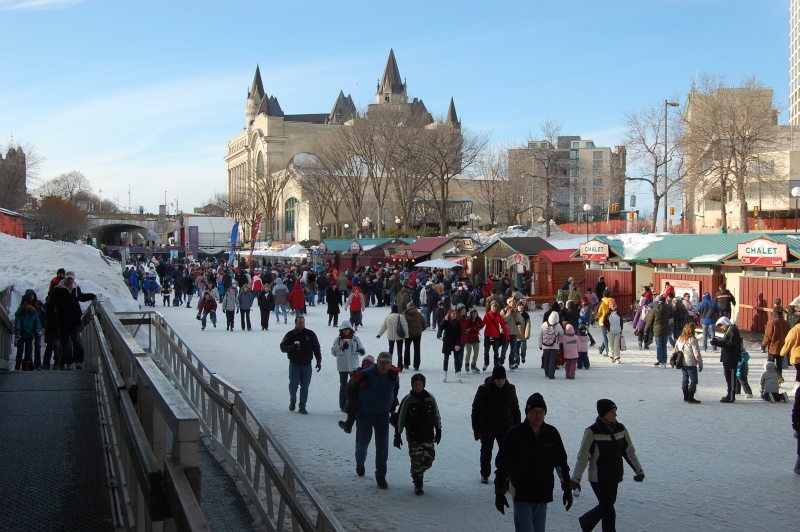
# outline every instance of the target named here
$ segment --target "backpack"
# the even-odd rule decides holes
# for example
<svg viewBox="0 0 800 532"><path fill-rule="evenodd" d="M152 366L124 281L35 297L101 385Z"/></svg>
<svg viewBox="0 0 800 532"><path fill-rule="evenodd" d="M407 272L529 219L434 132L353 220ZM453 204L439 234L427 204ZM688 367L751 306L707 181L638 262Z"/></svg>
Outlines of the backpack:
<svg viewBox="0 0 800 532"><path fill-rule="evenodd" d="M673 368L678 369L682 369L685 363L685 357L683 349L678 349L677 344L676 344L670 360L670 364Z"/></svg>
<svg viewBox="0 0 800 532"><path fill-rule="evenodd" d="M556 333L555 329L553 325L548 324L543 332L542 337L542 341L544 346L554 346L556 339Z"/></svg>

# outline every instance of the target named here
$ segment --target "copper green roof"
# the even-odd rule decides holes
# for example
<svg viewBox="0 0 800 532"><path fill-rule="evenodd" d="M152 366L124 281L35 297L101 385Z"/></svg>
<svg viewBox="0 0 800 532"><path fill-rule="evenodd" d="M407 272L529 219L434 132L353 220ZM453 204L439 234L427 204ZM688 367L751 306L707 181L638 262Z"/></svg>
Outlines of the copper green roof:
<svg viewBox="0 0 800 532"><path fill-rule="evenodd" d="M641 263L671 260L696 264L719 264L737 261L738 244L748 242L758 238L766 238L778 243L787 243L790 255L800 258L800 236L793 233L755 233L704 234L651 234L643 235L635 234L598 236L597 239L609 245L612 258L632 263Z"/></svg>
<svg viewBox="0 0 800 532"><path fill-rule="evenodd" d="M414 242L415 238L366 238L362 239L355 239L361 246L362 250L367 251L388 244L388 248L392 249L394 246L390 243L394 241L399 241L405 244L410 244ZM340 252L345 252L349 250L350 246L354 239L324 239L323 241L327 248L327 253Z"/></svg>

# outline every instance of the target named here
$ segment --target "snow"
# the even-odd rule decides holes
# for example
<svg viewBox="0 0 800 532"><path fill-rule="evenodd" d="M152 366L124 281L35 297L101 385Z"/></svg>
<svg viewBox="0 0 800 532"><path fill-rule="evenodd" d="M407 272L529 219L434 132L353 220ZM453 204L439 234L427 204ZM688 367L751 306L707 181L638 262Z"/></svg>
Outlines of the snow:
<svg viewBox="0 0 800 532"><path fill-rule="evenodd" d="M633 233L627 233L629 234L611 235L606 236L608 240L618 240L622 242L623 246L623 260L631 260L637 258L639 253L641 252L654 242L662 240L663 236L652 233L645 234Z"/></svg>
<svg viewBox="0 0 800 532"><path fill-rule="evenodd" d="M718 403L725 387L719 358L708 351L697 394L702 405L686 405L681 398L679 370L654 368L655 352L632 350L622 353L622 364L617 367L591 349L591 370L578 370L576 379L569 382L559 370L556 380L545 379L539 365L539 349L529 346L527 363L508 375L522 405L532 392L542 393L549 408L546 420L561 432L572 469L584 429L595 420L597 399L606 397L618 404L619 420L627 426L647 476L642 485L632 482L633 473L627 466L616 506L619 530L789 530L797 526L796 502L800 477L792 472L796 445L790 426L791 406L740 398L732 405ZM347 530L512 530L511 508L502 516L494 508L494 487L479 484L479 445L472 436L470 410L475 391L486 375L465 375L463 384L454 382L452 364L447 384L442 383L440 344L432 331L423 334L421 371L427 376L427 389L437 398L443 419L443 437L432 468L425 476L425 495L414 496L406 443L400 451L390 446L386 492L376 488L373 476L374 446L370 447L365 478L355 476L354 436L343 433L335 423L344 417L337 405L339 379L330 349L337 330L327 326L326 306L309 307L307 326L318 334L323 349L323 369L312 377L307 417L288 411L288 363L276 345L292 325L270 323L269 331L260 331L258 310L253 311L253 332L227 332L221 325L201 332L192 309L161 306L157 307L206 363L244 390L246 398L269 425ZM121 281L118 264L107 265L91 247L17 239L0 234L0 290L14 284L13 309L26 288L33 287L42 296L57 267L75 270L81 288L111 300L119 311L137 308ZM548 531L578 530L577 518L597 503L587 480L570 513L563 510L557 489L548 513ZM364 312L364 327L357 333L371 355L387 348L387 340L374 337L389 309L369 307ZM751 348L751 384L756 389L765 358L758 348ZM410 389L410 371L401 374L401 395ZM784 370L788 381L781 389L791 394L791 371ZM636 345L629 329L625 329L629 347ZM541 310L532 313L533 323L541 323ZM599 340L599 329L591 332Z"/></svg>
<svg viewBox="0 0 800 532"><path fill-rule="evenodd" d="M726 256L730 254L728 253L724 254L712 254L702 255L691 259L687 262L694 264L701 263L716 263Z"/></svg>

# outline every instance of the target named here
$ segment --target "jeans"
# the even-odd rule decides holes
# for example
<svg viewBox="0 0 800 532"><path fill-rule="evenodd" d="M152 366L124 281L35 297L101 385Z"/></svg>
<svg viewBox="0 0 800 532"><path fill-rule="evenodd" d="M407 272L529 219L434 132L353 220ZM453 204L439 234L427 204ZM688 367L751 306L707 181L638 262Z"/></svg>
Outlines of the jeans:
<svg viewBox="0 0 800 532"><path fill-rule="evenodd" d="M443 371L448 372L449 360L451 353L453 354L454 364L454 368L456 373L460 373L462 369L462 365L464 350L463 346L457 351L453 350L446 353L444 353L443 366Z"/></svg>
<svg viewBox="0 0 800 532"><path fill-rule="evenodd" d="M310 306L315 306L315 296L317 291L313 289L309 290L308 289L308 294L306 299Z"/></svg>
<svg viewBox="0 0 800 532"><path fill-rule="evenodd" d="M84 360L84 349L80 332L77 328L73 330L65 332L61 331L59 333L59 342L61 349L62 362L65 364L77 363L82 364Z"/></svg>
<svg viewBox="0 0 800 532"><path fill-rule="evenodd" d="M242 330L251 330L250 309L240 309L240 321Z"/></svg>
<svg viewBox="0 0 800 532"><path fill-rule="evenodd" d="M710 338L714 338L715 334L714 333L714 326L713 322L708 324L704 323L702 324L703 336L703 350L706 351L708 346L708 341ZM716 351L715 345L712 349Z"/></svg>
<svg viewBox="0 0 800 532"><path fill-rule="evenodd" d="M518 338L516 345L517 363L521 362L524 363L526 357L527 349L527 339L522 339Z"/></svg>
<svg viewBox="0 0 800 532"><path fill-rule="evenodd" d="M590 369L590 364L588 354L588 352L579 352L578 354L577 369Z"/></svg>
<svg viewBox="0 0 800 532"><path fill-rule="evenodd" d="M303 307L299 307L295 309L294 310L294 314L295 318L302 316L303 312Z"/></svg>
<svg viewBox="0 0 800 532"><path fill-rule="evenodd" d="M371 441L373 430L375 434L375 447L376 451L375 462L375 473L376 477L385 477L387 472L388 450L389 420L389 413L371 414L359 412L357 416L356 443L355 457L357 465L364 466L367 456L369 445Z"/></svg>
<svg viewBox="0 0 800 532"><path fill-rule="evenodd" d="M513 500L513 512L515 532L544 532L546 523L547 503L535 503L521 502Z"/></svg>
<svg viewBox="0 0 800 532"><path fill-rule="evenodd" d="M667 354L668 335L655 337L656 348L657 362L664 364L667 362Z"/></svg>
<svg viewBox="0 0 800 532"><path fill-rule="evenodd" d="M698 368L695 366L688 366L684 365L682 369L682 388L687 389L691 392L695 392L698 381Z"/></svg>
<svg viewBox="0 0 800 532"><path fill-rule="evenodd" d="M216 326L216 313L217 312L213 311L204 310L202 314L201 321L201 323L203 330L206 326L207 322L207 318L210 314L210 319L213 325Z"/></svg>
<svg viewBox="0 0 800 532"><path fill-rule="evenodd" d="M321 304L325 303L325 290L321 289L320 289L318 290L317 291L317 303Z"/></svg>
<svg viewBox="0 0 800 532"><path fill-rule="evenodd" d="M602 353L604 351L609 352L608 334L609 330L607 327L600 327L601 334L603 339L601 345L600 343L599 352Z"/></svg>
<svg viewBox="0 0 800 532"><path fill-rule="evenodd" d="M555 372L557 367L557 363L558 349L548 349L543 349L543 355L544 369L545 375L549 378L555 378Z"/></svg>
<svg viewBox="0 0 800 532"><path fill-rule="evenodd" d="M431 326L430 317L430 312L426 307L422 309L422 314L425 319L426 327L430 327Z"/></svg>
<svg viewBox="0 0 800 532"><path fill-rule="evenodd" d="M617 483L609 483L591 482L590 484L598 500L598 505L587 512L578 519L582 530L593 530L596 525L602 520L602 528L603 532L614 532L616 515L614 505L616 501L618 485Z"/></svg>
<svg viewBox="0 0 800 532"><path fill-rule="evenodd" d="M276 316L276 324L277 322L278 324L281 313L283 314L285 321L288 319L288 315L286 305L286 303L282 303L280 304L276 304L275 307L274 311Z"/></svg>
<svg viewBox="0 0 800 532"><path fill-rule="evenodd" d="M510 342L504 342L502 347L500 359L501 359L501 364L503 364L505 360L506 353L510 347L509 359L509 366L516 364L518 364L517 353L517 335L510 335Z"/></svg>
<svg viewBox="0 0 800 532"><path fill-rule="evenodd" d="M20 369L20 365L23 360L23 350L24 352L24 360L28 362L32 362L31 358L33 349L33 338L21 338L17 341L16 348L16 369L19 370Z"/></svg>
<svg viewBox="0 0 800 532"><path fill-rule="evenodd" d="M312 375L312 368L311 364L303 365L299 365L289 362L289 383L290 401L292 404L296 403L296 395L298 384L300 387L299 408L305 408L308 396L308 390Z"/></svg>

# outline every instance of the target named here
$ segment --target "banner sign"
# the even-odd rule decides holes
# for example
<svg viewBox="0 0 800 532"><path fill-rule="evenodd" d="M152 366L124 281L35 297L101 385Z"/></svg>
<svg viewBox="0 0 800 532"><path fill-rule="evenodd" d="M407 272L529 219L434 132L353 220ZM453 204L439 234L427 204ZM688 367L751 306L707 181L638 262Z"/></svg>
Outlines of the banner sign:
<svg viewBox="0 0 800 532"><path fill-rule="evenodd" d="M256 241L257 237L260 227L263 215L263 213L258 213L256 220L251 232L250 253L247 262L248 267L250 266L252 259Z"/></svg>
<svg viewBox="0 0 800 532"><path fill-rule="evenodd" d="M765 238L758 238L749 242L738 244L738 257L742 264L747 265L776 266L783 266L788 258L788 245L784 243L777 243Z"/></svg>
<svg viewBox="0 0 800 532"><path fill-rule="evenodd" d="M609 256L609 248L608 244L596 240L592 240L580 245L580 255L584 260L591 261L607 261Z"/></svg>

